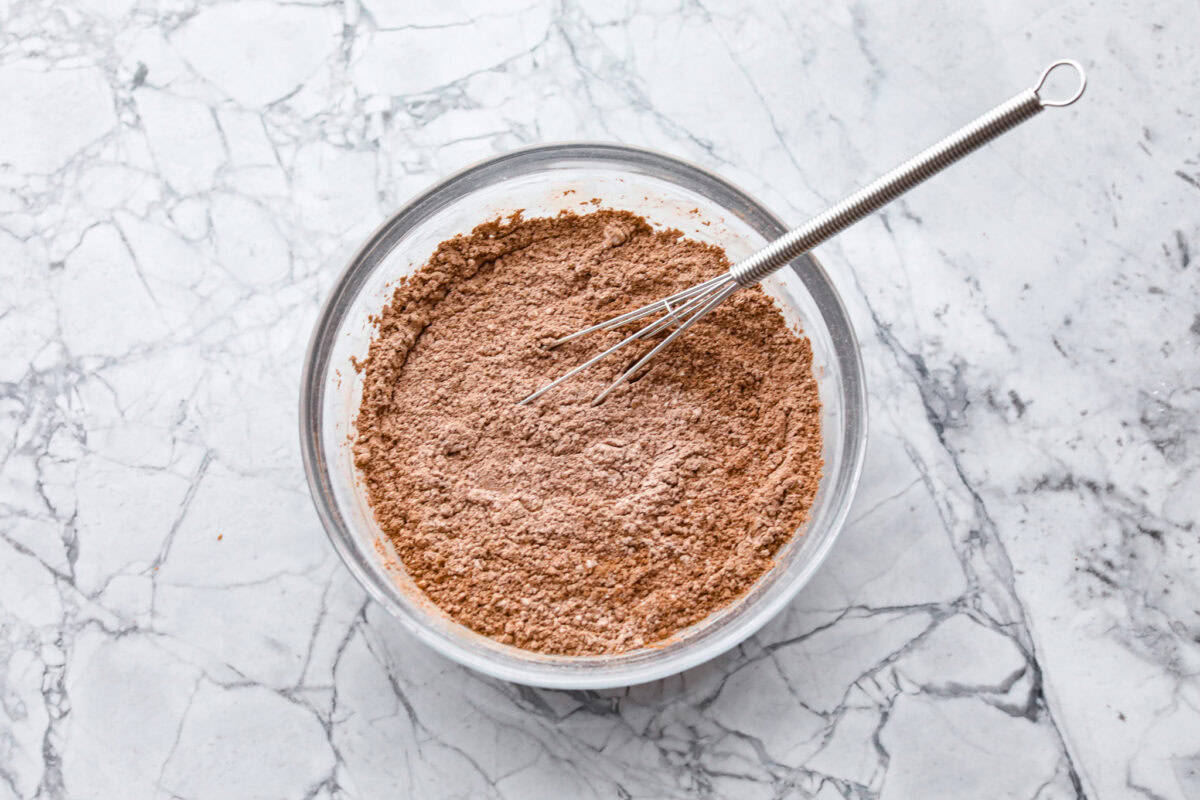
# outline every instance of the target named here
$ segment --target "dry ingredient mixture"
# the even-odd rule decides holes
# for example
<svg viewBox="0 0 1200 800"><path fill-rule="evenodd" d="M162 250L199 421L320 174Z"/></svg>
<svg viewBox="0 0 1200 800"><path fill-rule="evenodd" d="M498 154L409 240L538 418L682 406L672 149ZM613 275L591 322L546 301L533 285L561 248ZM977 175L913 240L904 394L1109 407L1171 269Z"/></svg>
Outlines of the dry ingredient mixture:
<svg viewBox="0 0 1200 800"><path fill-rule="evenodd" d="M622 351L525 407L515 401L625 335L626 330L590 335L549 352L542 346L552 339L718 274L729 267L722 249L682 238L678 231L655 231L639 216L619 210L549 218L496 220L440 244L427 264L400 284L378 318L367 358L358 364L365 382L353 451L375 515L414 582L450 617L478 632L528 650L558 654L616 653L661 641L741 596L772 563L773 556L807 518L822 471L819 401L809 342L788 331L780 311L760 289L742 290L663 352L649 372L593 408L589 401L649 346Z"/></svg>

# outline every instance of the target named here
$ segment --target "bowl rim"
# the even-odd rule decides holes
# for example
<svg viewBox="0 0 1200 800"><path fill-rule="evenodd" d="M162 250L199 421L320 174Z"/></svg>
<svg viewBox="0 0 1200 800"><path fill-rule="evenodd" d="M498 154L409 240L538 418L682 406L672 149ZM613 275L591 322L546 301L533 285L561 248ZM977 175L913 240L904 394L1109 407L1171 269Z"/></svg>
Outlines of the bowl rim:
<svg viewBox="0 0 1200 800"><path fill-rule="evenodd" d="M322 414L335 319L347 298L353 299L371 272L360 268L396 226L419 224L462 196L457 190L474 178L499 171L512 162L551 163L566 157L613 162L614 167L627 166L630 160L676 172L689 172L742 202L781 233L788 229L781 219L746 191L706 168L654 149L609 142L572 141L531 145L477 161L440 180L413 197L379 225L351 257L330 288L315 320L304 357L299 389L299 427L301 454L310 496L326 535L343 562L368 595L402 623L406 630L447 658L496 678L544 688L595 689L635 685L673 675L713 659L753 635L795 597L822 565L843 528L863 470L868 426L866 386L860 347L850 316L828 272L811 253L801 256L822 281L830 308L840 320L846 346L841 349L846 408L844 414L858 419L857 436L848 436L844 457L850 472L843 471L845 487L842 501L829 516L830 533L811 555L804 572L741 625L719 635L703 647L678 650L674 658L655 663L598 667L581 673L523 674L523 669L538 671L540 664L519 668L481 658L450 638L430 628L384 590L362 550L352 545L345 525L329 480L329 471L321 445L323 433Z"/></svg>

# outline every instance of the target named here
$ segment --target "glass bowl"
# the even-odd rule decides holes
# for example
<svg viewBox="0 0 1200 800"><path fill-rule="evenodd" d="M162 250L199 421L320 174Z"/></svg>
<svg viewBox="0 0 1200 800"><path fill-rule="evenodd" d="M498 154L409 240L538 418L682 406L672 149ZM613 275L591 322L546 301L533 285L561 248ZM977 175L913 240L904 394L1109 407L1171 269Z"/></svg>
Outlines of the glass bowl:
<svg viewBox="0 0 1200 800"><path fill-rule="evenodd" d="M808 523L777 554L776 563L742 598L665 641L615 656L555 656L521 650L478 634L446 617L411 581L375 522L351 458L351 437L362 386L350 358L365 355L372 331L369 317L382 309L397 279L423 265L438 243L479 223L523 208L527 217L554 215L563 209L587 211L599 206L633 210L657 225L681 229L688 237L723 245L732 261L744 257L786 230L781 221L749 195L714 174L680 160L647 150L614 144L571 143L528 148L490 159L453 175L409 202L366 242L337 281L318 318L307 353L301 382L300 419L303 460L315 507L336 550L365 589L420 640L459 663L502 679L546 688L591 689L629 685L661 678L707 661L750 636L783 607L812 576L829 551L845 519L860 473L866 437L865 389L859 349L847 314L827 274L812 257L802 257L764 282L763 287L779 301L790 324L799 325L811 342L822 407L825 469Z"/></svg>

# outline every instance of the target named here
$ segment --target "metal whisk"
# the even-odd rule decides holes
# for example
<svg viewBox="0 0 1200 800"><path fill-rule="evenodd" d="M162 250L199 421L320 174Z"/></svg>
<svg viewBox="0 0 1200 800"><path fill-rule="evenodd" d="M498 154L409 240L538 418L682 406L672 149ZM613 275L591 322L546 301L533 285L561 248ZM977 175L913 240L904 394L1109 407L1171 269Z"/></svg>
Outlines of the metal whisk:
<svg viewBox="0 0 1200 800"><path fill-rule="evenodd" d="M674 325L674 330L624 372L592 401L593 406L601 402L615 389L638 373L650 360L739 289L753 285L791 261L849 227L988 142L1048 107L1067 107L1083 96L1087 78L1081 65L1073 60L1058 60L1044 70L1035 85L989 111L844 200L731 267L727 273L559 339L547 345L551 349L589 333L616 328L658 313L663 315L518 402L525 405L633 341L646 339ZM1075 92L1065 99L1049 100L1039 94L1051 73L1060 66L1069 66L1078 73L1079 84Z"/></svg>

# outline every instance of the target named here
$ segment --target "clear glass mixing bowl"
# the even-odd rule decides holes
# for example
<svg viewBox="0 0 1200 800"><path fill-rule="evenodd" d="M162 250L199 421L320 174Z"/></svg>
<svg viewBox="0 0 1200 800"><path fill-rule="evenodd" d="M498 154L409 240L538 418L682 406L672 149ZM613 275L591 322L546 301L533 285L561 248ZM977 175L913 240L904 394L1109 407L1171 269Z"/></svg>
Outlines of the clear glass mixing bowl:
<svg viewBox="0 0 1200 800"><path fill-rule="evenodd" d="M316 509L336 550L367 591L422 641L460 663L499 678L536 686L577 689L623 686L661 678L706 661L742 641L775 615L808 581L828 553L844 521L860 474L866 435L865 387L858 345L846 312L824 269L811 257L799 259L764 283L764 288L780 301L789 322L800 326L811 341L822 404L825 470L809 521L777 555L777 563L738 601L662 643L616 656L551 656L518 649L479 635L444 616L411 582L373 518L351 459L350 439L362 387L349 359L365 355L371 334L370 315L380 312L396 280L424 263L437 244L482 222L523 208L527 217L553 215L564 209L591 210L594 197L605 207L635 210L655 224L680 229L690 237L724 246L731 260L744 257L786 230L780 220L750 196L712 173L666 155L627 146L583 143L532 147L494 158L455 174L414 199L390 219L364 244L333 288L317 322L307 353L301 386L300 419L303 460Z"/></svg>

